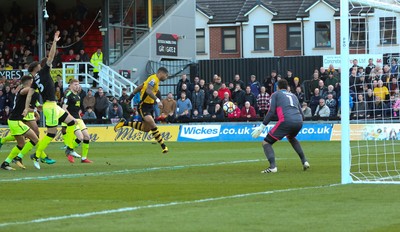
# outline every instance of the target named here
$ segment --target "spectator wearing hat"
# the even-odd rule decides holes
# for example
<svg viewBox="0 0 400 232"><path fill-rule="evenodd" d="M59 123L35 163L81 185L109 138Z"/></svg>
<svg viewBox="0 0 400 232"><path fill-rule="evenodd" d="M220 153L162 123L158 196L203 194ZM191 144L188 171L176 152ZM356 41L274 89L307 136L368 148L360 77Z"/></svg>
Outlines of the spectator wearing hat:
<svg viewBox="0 0 400 232"><path fill-rule="evenodd" d="M298 86L299 87L301 88L300 82L300 78L298 77L294 77L293 82L294 80L294 84L295 85L291 86L291 89L292 93L295 93Z"/></svg>
<svg viewBox="0 0 400 232"><path fill-rule="evenodd" d="M334 78L334 74L330 72L328 75L328 78L324 81L326 82L324 82L326 86L332 85L332 86L336 88L338 83L338 80L335 76Z"/></svg>

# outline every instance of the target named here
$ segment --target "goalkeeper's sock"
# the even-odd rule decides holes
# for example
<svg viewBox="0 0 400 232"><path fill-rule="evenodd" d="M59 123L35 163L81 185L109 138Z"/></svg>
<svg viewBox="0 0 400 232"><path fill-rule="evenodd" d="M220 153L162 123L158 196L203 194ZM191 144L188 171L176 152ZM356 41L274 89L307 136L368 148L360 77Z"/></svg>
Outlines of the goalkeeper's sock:
<svg viewBox="0 0 400 232"><path fill-rule="evenodd" d="M7 142L11 141L15 141L15 137L9 133L7 136L2 138L0 142L1 144L5 144Z"/></svg>
<svg viewBox="0 0 400 232"><path fill-rule="evenodd" d="M289 139L289 141L301 160L302 164L303 163L307 161L305 157L304 153L301 146L299 142L296 138L293 138Z"/></svg>
<svg viewBox="0 0 400 232"><path fill-rule="evenodd" d="M271 144L267 143L263 145L264 152L270 164L270 168L274 168L276 167L275 160L275 156L274 151Z"/></svg>
<svg viewBox="0 0 400 232"><path fill-rule="evenodd" d="M22 148L17 145L15 146L14 146L7 158L6 157L5 162L9 163L13 162L12 161L18 154L22 149Z"/></svg>
<svg viewBox="0 0 400 232"><path fill-rule="evenodd" d="M166 145L165 147L164 141L157 127L156 127L152 129L151 128L151 132L155 140L161 145L162 149L165 149Z"/></svg>

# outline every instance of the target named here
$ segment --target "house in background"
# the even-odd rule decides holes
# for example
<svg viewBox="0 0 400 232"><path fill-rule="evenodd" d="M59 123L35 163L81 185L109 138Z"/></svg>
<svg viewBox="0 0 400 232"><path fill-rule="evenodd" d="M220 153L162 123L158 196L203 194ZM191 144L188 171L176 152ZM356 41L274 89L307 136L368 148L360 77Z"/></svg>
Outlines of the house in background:
<svg viewBox="0 0 400 232"><path fill-rule="evenodd" d="M283 56L314 55L329 55L340 54L340 0L196 0L196 31L197 59L246 58ZM352 30L350 41L350 53L389 53L399 50L397 36L399 14L366 7L355 8L351 11L352 17L349 25Z"/></svg>

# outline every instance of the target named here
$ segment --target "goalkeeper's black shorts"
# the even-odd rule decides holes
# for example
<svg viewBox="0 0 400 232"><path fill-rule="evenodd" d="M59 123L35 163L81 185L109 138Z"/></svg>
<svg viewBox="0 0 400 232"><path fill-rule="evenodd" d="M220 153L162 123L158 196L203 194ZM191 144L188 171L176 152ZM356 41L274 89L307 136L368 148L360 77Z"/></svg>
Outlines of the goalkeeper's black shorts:
<svg viewBox="0 0 400 232"><path fill-rule="evenodd" d="M279 140L280 140L286 136L288 139L296 137L297 135L300 131L302 127L303 123L301 122L292 122L288 121L280 122L278 121L276 125L271 129L267 135L264 140L269 143L272 144Z"/></svg>

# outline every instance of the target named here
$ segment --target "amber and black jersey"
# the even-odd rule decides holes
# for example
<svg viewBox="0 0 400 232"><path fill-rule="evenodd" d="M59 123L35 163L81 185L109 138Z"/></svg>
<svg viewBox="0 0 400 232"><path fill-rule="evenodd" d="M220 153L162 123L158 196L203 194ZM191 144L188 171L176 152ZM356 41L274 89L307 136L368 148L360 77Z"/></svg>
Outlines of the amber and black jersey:
<svg viewBox="0 0 400 232"><path fill-rule="evenodd" d="M36 74L34 78L34 82L32 84L32 88L39 91L43 99L43 102L48 101L56 101L55 92L55 86L54 81L51 76L50 73L50 68L46 63L45 66Z"/></svg>
<svg viewBox="0 0 400 232"><path fill-rule="evenodd" d="M66 95L64 99L64 103L65 105L66 103L68 112L75 118L78 119L80 119L79 110L80 112L80 96L77 94L75 94L71 91L69 91Z"/></svg>

